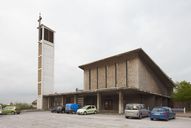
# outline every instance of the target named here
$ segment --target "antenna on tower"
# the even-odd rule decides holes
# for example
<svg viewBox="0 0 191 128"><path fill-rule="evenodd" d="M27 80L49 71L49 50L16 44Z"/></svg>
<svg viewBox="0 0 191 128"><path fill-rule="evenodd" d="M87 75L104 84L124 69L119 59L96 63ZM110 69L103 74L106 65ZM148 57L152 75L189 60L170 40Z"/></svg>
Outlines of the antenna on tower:
<svg viewBox="0 0 191 128"><path fill-rule="evenodd" d="M39 26L40 28L42 18L41 15L41 13L39 13L39 17L38 22L39 22Z"/></svg>

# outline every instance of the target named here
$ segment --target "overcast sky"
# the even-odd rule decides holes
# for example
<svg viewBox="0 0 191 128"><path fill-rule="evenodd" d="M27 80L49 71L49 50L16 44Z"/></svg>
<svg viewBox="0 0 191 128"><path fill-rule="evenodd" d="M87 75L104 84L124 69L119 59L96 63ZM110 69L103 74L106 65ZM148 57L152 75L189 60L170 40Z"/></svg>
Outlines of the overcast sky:
<svg viewBox="0 0 191 128"><path fill-rule="evenodd" d="M37 38L38 15L40 11L42 15L42 23L56 31L55 36L55 83L54 87L56 92L64 92L73 91L77 88L83 89L83 71L77 66L93 61L138 48L142 48L161 68L164 72L176 82L183 80L191 81L191 0L29 0L1 0L0 9L0 103L21 102L31 102L36 99L37 95L37 45L38 47Z"/></svg>

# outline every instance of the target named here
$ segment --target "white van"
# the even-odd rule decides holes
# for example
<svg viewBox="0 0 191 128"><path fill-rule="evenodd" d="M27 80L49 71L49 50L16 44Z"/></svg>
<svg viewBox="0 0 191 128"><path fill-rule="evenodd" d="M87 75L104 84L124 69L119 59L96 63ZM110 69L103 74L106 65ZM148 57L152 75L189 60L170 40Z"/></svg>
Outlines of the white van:
<svg viewBox="0 0 191 128"><path fill-rule="evenodd" d="M2 114L2 105L0 105L0 114Z"/></svg>

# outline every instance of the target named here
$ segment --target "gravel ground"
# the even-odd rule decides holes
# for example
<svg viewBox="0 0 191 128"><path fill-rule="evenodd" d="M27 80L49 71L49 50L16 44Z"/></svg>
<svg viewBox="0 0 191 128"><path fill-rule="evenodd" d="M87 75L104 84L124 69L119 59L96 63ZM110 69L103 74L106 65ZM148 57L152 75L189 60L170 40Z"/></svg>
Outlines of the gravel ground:
<svg viewBox="0 0 191 128"><path fill-rule="evenodd" d="M127 119L122 115L117 115L104 114L86 115L66 114L59 114L47 112L30 112L26 113L22 113L19 115L0 115L0 128L190 128L191 126L191 120L190 118L186 118L178 117L174 120L164 121L152 121L151 122L149 118L140 119L142 120L136 119Z"/></svg>

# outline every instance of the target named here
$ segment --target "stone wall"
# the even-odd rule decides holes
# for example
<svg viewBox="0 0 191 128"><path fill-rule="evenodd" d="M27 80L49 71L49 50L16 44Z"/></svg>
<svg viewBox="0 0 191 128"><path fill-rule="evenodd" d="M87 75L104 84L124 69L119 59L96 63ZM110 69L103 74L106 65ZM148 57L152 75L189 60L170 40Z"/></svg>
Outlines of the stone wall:
<svg viewBox="0 0 191 128"><path fill-rule="evenodd" d="M125 60L127 59L121 60L119 60L116 62L111 63L106 65L100 66L96 68L94 67L90 69L85 69L84 72L84 90L93 90L105 88L122 87L128 87L138 88L138 59L136 58L132 58L129 60Z"/></svg>
<svg viewBox="0 0 191 128"><path fill-rule="evenodd" d="M106 79L104 78L106 78L105 74L106 76L105 71L105 66L100 66L102 67L98 67L98 88L105 88L106 86Z"/></svg>
<svg viewBox="0 0 191 128"><path fill-rule="evenodd" d="M89 90L89 70L84 70L84 90Z"/></svg>
<svg viewBox="0 0 191 128"><path fill-rule="evenodd" d="M171 91L170 89L166 87L158 77L151 69L148 65L146 65L139 57L135 57L127 60L125 58L114 61L112 63L106 64L102 64L102 66L96 67L96 66L90 69L88 69L84 70L84 90L93 90L106 88L121 87L127 87L140 89L149 92L165 95L170 95Z"/></svg>
<svg viewBox="0 0 191 128"><path fill-rule="evenodd" d="M116 67L117 69L117 74L116 72L117 76L117 83L116 81L117 87L125 87L126 85L126 70L127 72L126 67L126 61L121 61L123 62L118 62Z"/></svg>
<svg viewBox="0 0 191 128"><path fill-rule="evenodd" d="M127 64L128 70L128 79L127 77L128 81L128 87L134 88L138 88L138 59L136 58L129 60Z"/></svg>
<svg viewBox="0 0 191 128"><path fill-rule="evenodd" d="M168 95L168 88L166 87L165 86L161 81L149 67L145 64L143 62L141 59L138 59L138 82L139 82L138 84L140 89L143 90L150 92L166 95Z"/></svg>
<svg viewBox="0 0 191 128"><path fill-rule="evenodd" d="M107 68L107 88L115 87L115 64L110 64L112 65L108 65Z"/></svg>

